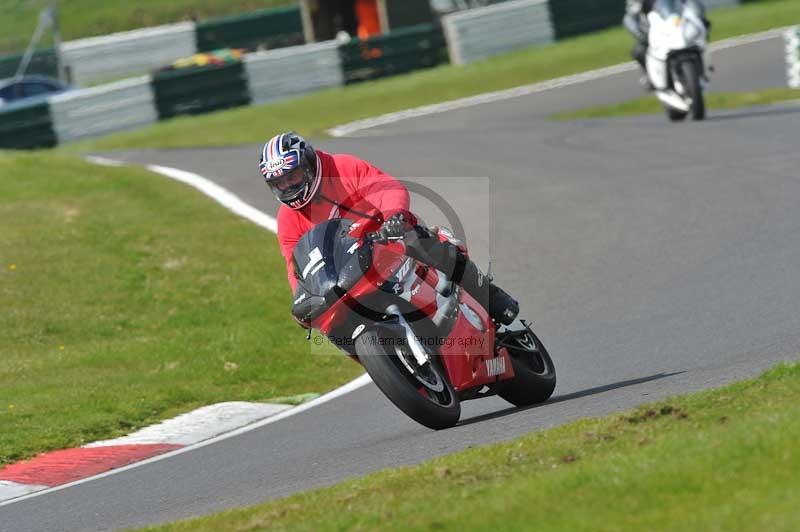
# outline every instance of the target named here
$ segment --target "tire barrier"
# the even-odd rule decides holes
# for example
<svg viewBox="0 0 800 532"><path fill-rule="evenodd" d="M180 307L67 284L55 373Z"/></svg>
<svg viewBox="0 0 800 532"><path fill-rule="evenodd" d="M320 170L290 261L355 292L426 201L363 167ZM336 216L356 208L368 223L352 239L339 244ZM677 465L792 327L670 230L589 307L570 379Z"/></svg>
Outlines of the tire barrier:
<svg viewBox="0 0 800 532"><path fill-rule="evenodd" d="M516 0L495 5L458 12L445 16L443 22L451 63L461 65L494 55L530 46L552 43L555 37L547 0Z"/></svg>
<svg viewBox="0 0 800 532"><path fill-rule="evenodd" d="M251 51L266 50L303 44L304 39L300 7L294 7L262 10L245 14L217 19L197 24L196 33L196 45L198 51L209 51L221 48L243 48Z"/></svg>
<svg viewBox="0 0 800 532"><path fill-rule="evenodd" d="M337 43L333 41L323 43L299 46L249 54L245 58L244 62L250 95L254 104L258 104L290 98L301 94L332 87L344 85L343 71Z"/></svg>
<svg viewBox="0 0 800 532"><path fill-rule="evenodd" d="M240 60L223 66L190 67L156 72L152 77L152 84L158 116L161 120L184 114L200 114L250 104L251 100L244 65Z"/></svg>
<svg viewBox="0 0 800 532"><path fill-rule="evenodd" d="M0 149L29 149L55 146L57 141L50 112L50 107L46 99L38 98L33 101L6 104L0 107Z"/></svg>
<svg viewBox="0 0 800 532"><path fill-rule="evenodd" d="M800 25L785 32L784 36L786 47L787 83L790 88L800 88Z"/></svg>
<svg viewBox="0 0 800 532"><path fill-rule="evenodd" d="M404 28L382 35L363 40L355 39L339 46L339 52L341 59L345 84L375 79L439 65L447 62L447 48L441 27L426 24Z"/></svg>
<svg viewBox="0 0 800 532"><path fill-rule="evenodd" d="M27 74L33 74L44 75L54 77L58 77L57 60L54 49L38 50L33 55L26 71ZM8 55L0 56L0 80L15 76L24 54Z"/></svg>
<svg viewBox="0 0 800 532"><path fill-rule="evenodd" d="M149 76L143 76L98 87L64 92L49 98L53 127L59 143L73 140L100 136L119 131L133 129L156 122L158 118L154 101L154 96Z"/></svg>
<svg viewBox="0 0 800 532"><path fill-rule="evenodd" d="M553 29L557 40L592 32L620 25L625 12L625 0L550 0L549 5L552 18Z"/></svg>

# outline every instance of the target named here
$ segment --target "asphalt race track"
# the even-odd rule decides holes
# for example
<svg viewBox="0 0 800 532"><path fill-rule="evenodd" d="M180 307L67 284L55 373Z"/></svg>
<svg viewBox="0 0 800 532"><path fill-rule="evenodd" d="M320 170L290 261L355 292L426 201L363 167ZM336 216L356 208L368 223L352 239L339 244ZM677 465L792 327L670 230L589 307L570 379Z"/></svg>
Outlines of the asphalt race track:
<svg viewBox="0 0 800 532"><path fill-rule="evenodd" d="M478 445L501 440L582 417L605 414L668 395L704 388L752 375L781 360L794 359L800 351L800 141L800 105L712 113L705 123L669 124L664 116L557 123L544 118L554 112L640 96L633 71L584 84L359 132L360 137L317 142L325 150L355 152L400 177L448 190L448 202L461 214L477 259L483 264L491 251L497 282L517 296L555 360L560 380L553 400L538 408L514 409L498 398L465 403L460 426L435 433L408 420L370 385L324 405L254 431L120 473L0 507L0 531L98 530L154 524L244 505ZM104 155L139 163L154 163L197 172L221 184L258 208L274 214L276 206L256 170L257 146L237 148L130 152ZM785 85L780 38L718 52L712 90L733 91Z"/></svg>

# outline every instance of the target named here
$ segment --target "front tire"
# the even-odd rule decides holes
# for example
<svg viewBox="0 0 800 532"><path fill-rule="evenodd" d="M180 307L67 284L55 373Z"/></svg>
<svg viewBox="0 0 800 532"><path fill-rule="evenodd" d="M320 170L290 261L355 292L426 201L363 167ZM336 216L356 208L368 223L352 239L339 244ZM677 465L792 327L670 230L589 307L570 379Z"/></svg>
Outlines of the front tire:
<svg viewBox="0 0 800 532"><path fill-rule="evenodd" d="M667 114L668 119L672 122L680 122L686 119L688 113L684 111L677 110L667 106L665 106L665 110Z"/></svg>
<svg viewBox="0 0 800 532"><path fill-rule="evenodd" d="M700 79L700 74L697 63L692 60L686 60L681 63L680 68L685 88L689 97L692 101L691 108L692 119L698 121L705 119L706 115L704 96Z"/></svg>
<svg viewBox="0 0 800 532"><path fill-rule="evenodd" d="M416 364L411 353L404 351L410 349L403 338L381 338L376 331L365 331L358 339L355 347L359 360L377 386L391 402L412 419L429 428L436 430L444 429L456 425L460 417L460 402L448 378L435 359L422 368L416 367L417 374L412 374L400 358L406 356L406 363L414 367Z"/></svg>
<svg viewBox="0 0 800 532"><path fill-rule="evenodd" d="M542 403L548 400L554 391L556 384L556 374L554 365L551 358L544 345L532 330L528 329L523 333L517 333L509 336L503 344L508 349L515 375L514 379L498 395L515 406L526 406Z"/></svg>

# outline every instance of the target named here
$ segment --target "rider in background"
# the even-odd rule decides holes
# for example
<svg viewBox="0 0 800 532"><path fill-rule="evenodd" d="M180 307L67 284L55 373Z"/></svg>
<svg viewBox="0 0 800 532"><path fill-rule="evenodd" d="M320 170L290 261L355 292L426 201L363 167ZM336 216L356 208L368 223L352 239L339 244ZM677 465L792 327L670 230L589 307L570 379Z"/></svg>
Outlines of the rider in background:
<svg viewBox="0 0 800 532"><path fill-rule="evenodd" d="M644 72L646 72L646 66L645 61L648 44L648 36L649 26L647 15L653 7L654 0L626 0L626 12L623 20L623 24L628 31L632 33L636 41L631 52L632 57L638 62Z"/></svg>
<svg viewBox="0 0 800 532"><path fill-rule="evenodd" d="M438 235L416 224L416 219L409 210L409 194L404 185L372 164L351 155L327 153L313 148L310 143L292 131L272 137L261 149L259 168L268 185L281 204L277 217L279 246L286 262L288 278L292 291L296 291L299 277L293 266L293 249L303 235L317 224L336 218L350 218L358 221L350 230L357 238L374 229L384 238L400 238L411 232L418 236L419 249L408 249L409 254L443 272L482 304L496 323L511 324L518 314L518 303L504 291L489 281L477 267L455 243L441 240Z"/></svg>
<svg viewBox="0 0 800 532"><path fill-rule="evenodd" d="M656 0L626 0L626 13L623 19L623 24L628 31L633 35L636 41L631 52L632 57L638 62L645 74L642 83L649 90L653 90L646 75L646 56L648 48L648 44L649 22L647 16L652 9ZM705 16L705 8L703 4L700 0L688 0L695 3L698 7L703 21L706 26L706 30L710 28L711 24Z"/></svg>

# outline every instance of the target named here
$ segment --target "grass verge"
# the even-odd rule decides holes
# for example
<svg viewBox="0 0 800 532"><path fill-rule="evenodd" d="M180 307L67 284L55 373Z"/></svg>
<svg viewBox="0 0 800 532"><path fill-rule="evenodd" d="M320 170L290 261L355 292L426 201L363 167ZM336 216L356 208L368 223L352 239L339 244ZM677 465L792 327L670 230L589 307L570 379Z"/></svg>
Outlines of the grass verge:
<svg viewBox="0 0 800 532"><path fill-rule="evenodd" d="M623 29L617 28L548 45L514 52L462 67L444 66L396 77L324 91L278 103L240 108L197 117L183 117L159 123L143 129L77 143L60 148L69 151L100 151L116 149L157 148L232 145L260 142L281 131L293 128L308 136L322 136L328 128L350 121L414 107L532 83L628 61L632 39ZM711 11L710 16L714 24L713 37L718 40L738 35L767 30L800 21L800 3L795 0L765 0L754 4Z"/></svg>
<svg viewBox="0 0 800 532"><path fill-rule="evenodd" d="M792 531L800 528L800 485L797 481L800 459L796 444L800 435L800 364L780 365L760 377L719 389L671 399L605 418L584 420L505 443L472 449L412 467L388 470L362 478L253 507L161 527L147 528L149 532L295 530L464 530L557 530L588 531L659 530Z"/></svg>
<svg viewBox="0 0 800 532"><path fill-rule="evenodd" d="M794 100L800 100L800 89L778 88L759 91L736 93L709 93L705 95L707 109L729 109L752 106L765 105ZM663 112L662 104L652 95L613 105L590 107L579 110L556 114L551 117L558 120L605 118L659 113Z"/></svg>
<svg viewBox="0 0 800 532"><path fill-rule="evenodd" d="M58 2L59 22L63 40L70 40L157 25L184 21L193 16L202 21L212 18L267 8L296 4L294 0L171 0L167 2L160 0L138 0L134 2L115 0L72 0ZM36 27L40 10L50 3L45 0L0 0L0 50L4 53L24 51Z"/></svg>
<svg viewBox="0 0 800 532"><path fill-rule="evenodd" d="M290 293L274 235L233 214L186 186L134 168L99 168L76 159L52 154L0 154L0 298L5 304L0 316L0 466L47 450L77 446L96 440L124 435L149 424L202 405L231 400L258 401L332 389L361 373L360 368L344 356L311 356L302 332L289 316Z"/></svg>

